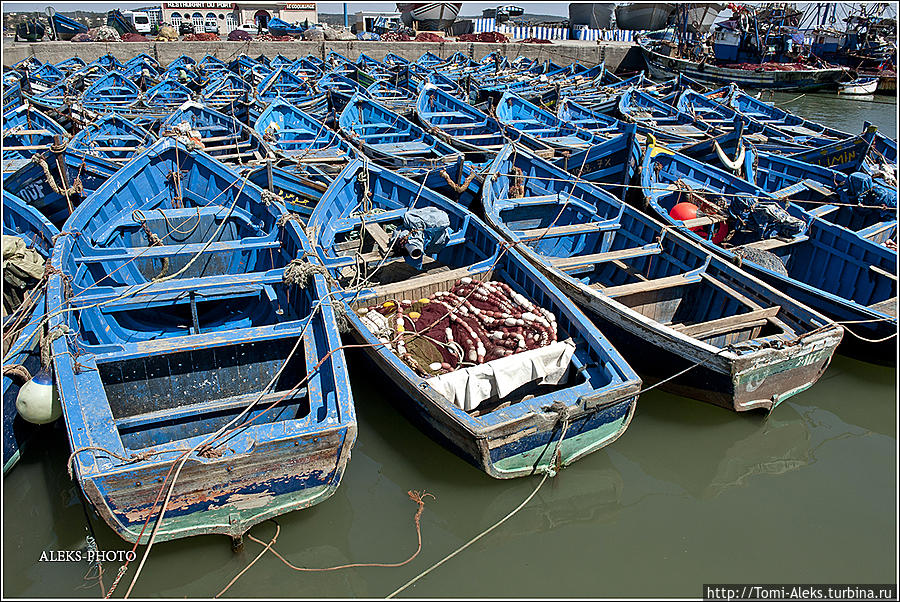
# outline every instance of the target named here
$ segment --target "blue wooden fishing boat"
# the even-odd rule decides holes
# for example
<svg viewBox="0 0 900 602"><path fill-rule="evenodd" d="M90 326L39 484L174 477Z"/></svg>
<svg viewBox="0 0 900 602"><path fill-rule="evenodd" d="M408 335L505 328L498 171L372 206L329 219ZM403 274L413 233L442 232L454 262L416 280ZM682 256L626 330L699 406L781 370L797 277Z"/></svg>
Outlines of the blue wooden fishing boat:
<svg viewBox="0 0 900 602"><path fill-rule="evenodd" d="M367 155L381 164L406 171L420 172L438 168L455 161L461 156L460 152L406 119L374 101L358 94L353 96L341 113L338 122L340 130L346 139L358 146Z"/></svg>
<svg viewBox="0 0 900 602"><path fill-rule="evenodd" d="M276 99L281 99L304 111L320 114L327 110L327 98L325 93L316 90L314 86L307 80L280 66L266 76L259 84L256 89L256 96L265 103L269 103Z"/></svg>
<svg viewBox="0 0 900 602"><path fill-rule="evenodd" d="M561 157L555 158L553 162L570 174L582 179L592 182L621 198L628 192L631 181L639 167L642 154L636 137L637 129L634 124L623 125L622 133L603 139L587 148L569 153L562 153Z"/></svg>
<svg viewBox="0 0 900 602"><path fill-rule="evenodd" d="M870 193L871 187L857 190L850 178L872 181L871 177L860 172L850 175L821 166L774 154L760 152L754 164L753 183L780 199L798 205L811 215L847 229L880 244L891 238L896 242L897 217L897 204L896 191L883 186L884 194Z"/></svg>
<svg viewBox="0 0 900 602"><path fill-rule="evenodd" d="M82 23L55 11L53 15L48 16L48 21L50 25L51 35L56 39L66 41L70 40L79 33L87 33L88 27Z"/></svg>
<svg viewBox="0 0 900 602"><path fill-rule="evenodd" d="M31 71L27 77L29 88L32 94L37 94L46 90L65 80L67 75L50 63L46 63L39 68Z"/></svg>
<svg viewBox="0 0 900 602"><path fill-rule="evenodd" d="M758 99L744 92L735 85L730 84L731 92L726 96L726 101L730 106L743 115L764 124L775 128L791 136L800 137L809 141L811 145L819 146L848 138L849 134L802 118Z"/></svg>
<svg viewBox="0 0 900 602"><path fill-rule="evenodd" d="M160 82L146 91L144 95L144 104L149 111L156 114L167 113L175 110L186 102L191 100L193 94L190 89L174 80L168 79Z"/></svg>
<svg viewBox="0 0 900 602"><path fill-rule="evenodd" d="M429 68L433 69L445 61L431 51L427 51L418 58L415 63L423 67Z"/></svg>
<svg viewBox="0 0 900 602"><path fill-rule="evenodd" d="M152 56L146 53L139 53L126 61L122 66L126 68L138 64L147 64L158 70L164 70L158 60Z"/></svg>
<svg viewBox="0 0 900 602"><path fill-rule="evenodd" d="M338 176L317 205L308 226L323 263L342 287L351 329L377 367L400 388L402 395L392 396L409 417L464 458L494 478L528 476L569 463L612 442L622 434L630 421L641 381L584 315L514 249L505 246L495 233L465 208L387 169L355 160ZM465 322L454 294L469 295L466 316L473 316L493 301L507 307L507 300L538 313L523 314L522 323L549 323L556 334L521 346L519 353L506 354L497 350L502 333L483 342L472 322ZM387 232L394 228L399 237L418 212L431 214L439 237L419 246L414 236L391 239ZM550 373L533 362L537 354L553 355L563 351ZM469 364L464 365L447 342L446 325ZM406 249L406 257L397 256L398 249ZM415 327L429 336L416 336Z"/></svg>
<svg viewBox="0 0 900 602"><path fill-rule="evenodd" d="M712 128L722 126L733 127L736 120L741 121L743 134L746 141L754 144L758 149L776 152L798 152L808 147L804 145L805 138L786 134L778 129L761 123L738 112L729 106L714 100L711 95L716 93L723 94L727 93L731 90L726 87L709 94L704 94L688 89L681 93L677 98L674 105L679 111Z"/></svg>
<svg viewBox="0 0 900 602"><path fill-rule="evenodd" d="M112 112L124 113L133 111L142 93L139 87L119 71L109 71L97 80L83 92L81 103L84 109L100 115Z"/></svg>
<svg viewBox="0 0 900 602"><path fill-rule="evenodd" d="M269 20L267 26L269 33L276 36L300 36L308 28L299 24L292 24L275 17L274 17Z"/></svg>
<svg viewBox="0 0 900 602"><path fill-rule="evenodd" d="M317 57L302 57L293 62L289 68L289 70L293 73L309 80L319 80L324 74L318 61L312 60Z"/></svg>
<svg viewBox="0 0 900 602"><path fill-rule="evenodd" d="M5 113L22 105L24 101L20 81L16 79L8 83L5 80L3 84L2 111Z"/></svg>
<svg viewBox="0 0 900 602"><path fill-rule="evenodd" d="M503 94L495 110L496 116L499 122L519 131L534 137L555 149L566 150L585 148L602 141L602 137L568 123L562 121L555 115L527 101L515 94L507 92Z"/></svg>
<svg viewBox="0 0 900 602"><path fill-rule="evenodd" d="M199 103L189 101L174 112L161 124L161 136L179 136L187 143L201 147L203 151L219 160L243 168L275 157L267 145L255 131L232 116L226 115Z"/></svg>
<svg viewBox="0 0 900 602"><path fill-rule="evenodd" d="M107 12L106 25L116 30L121 36L129 33L138 33L130 19L126 18L118 9L114 9Z"/></svg>
<svg viewBox="0 0 900 602"><path fill-rule="evenodd" d="M355 95L368 96L365 86L360 83L335 72L331 72L326 74L316 82L317 89L326 92L331 112L338 114L343 110Z"/></svg>
<svg viewBox="0 0 900 602"><path fill-rule="evenodd" d="M158 83L162 74L162 70L157 67L154 62L144 59L126 63L121 70L122 74L133 82L142 90L146 90Z"/></svg>
<svg viewBox="0 0 900 602"><path fill-rule="evenodd" d="M412 93L408 88L400 88L383 79L379 79L366 88L367 95L396 113L403 115L408 115L414 112L417 98L417 95Z"/></svg>
<svg viewBox="0 0 900 602"><path fill-rule="evenodd" d="M269 66L273 69L283 68L288 69L293 65L294 61L290 59L279 53L269 61Z"/></svg>
<svg viewBox="0 0 900 602"><path fill-rule="evenodd" d="M12 69L26 74L41 67L44 64L41 60L34 56L29 56L12 65Z"/></svg>
<svg viewBox="0 0 900 602"><path fill-rule="evenodd" d="M181 68L191 70L197 63L195 59L189 56L183 54L168 64L166 70L169 71L175 70ZM246 55L241 55L239 56L243 57Z"/></svg>
<svg viewBox="0 0 900 602"><path fill-rule="evenodd" d="M72 73L85 66L86 62L78 56L65 59L54 65L67 75L71 75Z"/></svg>
<svg viewBox="0 0 900 602"><path fill-rule="evenodd" d="M155 524L158 541L211 533L226 534L237 540L255 523L318 503L335 493L356 436L356 419L339 336L325 279L319 274L296 279L297 262L315 261L315 254L297 223L287 219L282 205L265 201L263 191L205 153L191 151L168 137L135 158L74 213L67 226L81 235L63 237L54 250L52 265L62 272L51 277L47 293L51 332L68 327L72 334L53 341L53 361L78 482L91 506L114 531L128 541L146 543ZM172 494L164 510L158 501Z"/></svg>
<svg viewBox="0 0 900 602"><path fill-rule="evenodd" d="M226 63L214 56L207 54L199 61L198 65L208 79L210 77L215 73L228 70L228 67Z"/></svg>
<svg viewBox="0 0 900 602"><path fill-rule="evenodd" d="M28 162L35 153L48 150L55 144L64 144L68 138L68 134L60 124L40 111L29 105L25 104L3 114L2 132L3 136L3 173L13 172L20 168L24 163Z"/></svg>
<svg viewBox="0 0 900 602"><path fill-rule="evenodd" d="M722 131L711 125L694 119L691 115L681 112L676 108L645 92L631 87L620 95L618 109L622 117L637 124L642 134L652 134L661 138L675 136L677 141L703 139L720 134Z"/></svg>
<svg viewBox="0 0 900 602"><path fill-rule="evenodd" d="M897 253L789 204L784 209L777 197L742 179L679 154L651 141L642 167L642 185L647 207L668 223L712 251L741 264L744 269L800 302L840 323L851 333L841 351L894 361L892 337L897 330ZM704 213L686 224L683 220L685 207L674 209L680 203L689 204L693 214Z"/></svg>
<svg viewBox="0 0 900 602"><path fill-rule="evenodd" d="M248 181L276 195L294 217L298 217L305 224L317 204L328 187L334 179L334 172L324 170L321 165L297 164L283 164L277 165L269 164L258 167L249 172Z"/></svg>
<svg viewBox="0 0 900 602"><path fill-rule="evenodd" d="M120 69L124 66L116 57L109 53L106 53L90 63L90 65L98 65L109 71L110 70L116 70Z"/></svg>
<svg viewBox="0 0 900 602"><path fill-rule="evenodd" d="M866 163L866 159L872 149L877 128L869 125L861 135L855 136L847 135L843 138L830 144L817 146L813 148L791 152L788 156L802 162L824 167L847 174L863 169Z"/></svg>
<svg viewBox="0 0 900 602"><path fill-rule="evenodd" d="M57 228L62 228L65 222L78 205L118 170L119 165L92 155L78 155L61 146L35 155L14 173L4 175L3 188L24 201L43 215Z"/></svg>
<svg viewBox="0 0 900 602"><path fill-rule="evenodd" d="M36 42L41 40L45 33L45 26L40 22L35 19L31 19L19 23L15 25L15 41Z"/></svg>
<svg viewBox="0 0 900 602"><path fill-rule="evenodd" d="M323 166L330 171L338 171L355 156L353 148L335 132L319 121L286 101L278 99L272 102L261 114L254 126L255 131L272 147L294 162L302 164L311 163Z"/></svg>
<svg viewBox="0 0 900 602"><path fill-rule="evenodd" d="M417 119L429 132L433 132L455 147L465 152L470 153L493 155L509 141L513 141L527 148L552 154L552 150L548 145L536 138L499 122L483 112L432 84L426 84L419 93L415 106Z"/></svg>
<svg viewBox="0 0 900 602"><path fill-rule="evenodd" d="M42 356L39 344L44 331L42 322L45 315L45 301L42 278L37 276L37 265L34 274L19 281L23 274L18 274L16 285L4 276L3 355L3 445L2 458L4 475L19 461L20 454L37 427L21 417L17 410L16 402L20 389L30 378L38 375L42 368ZM53 243L59 233L58 229L36 210L21 199L4 189L2 218L4 245L4 273L7 269L7 237L13 236L23 240L24 246L20 253L36 252L45 262L49 261ZM17 302L15 307L7 304L8 299Z"/></svg>
<svg viewBox="0 0 900 602"><path fill-rule="evenodd" d="M251 102L253 90L244 78L233 73L222 72L213 77L202 89L200 95L201 100L210 107L232 114Z"/></svg>
<svg viewBox="0 0 900 602"><path fill-rule="evenodd" d="M120 166L126 163L155 142L156 136L150 132L125 118L116 114L109 114L92 123L72 137L68 144L68 149L76 156L90 155L102 158Z"/></svg>
<svg viewBox="0 0 900 602"><path fill-rule="evenodd" d="M655 383L697 363L693 369L664 385L668 390L735 410L772 409L779 403L812 385L824 372L842 336L840 327L741 271L595 185L582 181L571 181L563 170L524 150L506 146L488 168L481 197L487 220L570 298L581 306L641 376Z"/></svg>

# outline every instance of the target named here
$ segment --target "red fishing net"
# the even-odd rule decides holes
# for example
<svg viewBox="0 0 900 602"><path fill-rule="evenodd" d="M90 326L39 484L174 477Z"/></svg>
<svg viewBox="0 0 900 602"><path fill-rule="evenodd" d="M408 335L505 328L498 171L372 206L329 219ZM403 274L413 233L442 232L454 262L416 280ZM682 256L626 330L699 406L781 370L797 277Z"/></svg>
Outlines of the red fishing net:
<svg viewBox="0 0 900 602"><path fill-rule="evenodd" d="M198 33L194 34L191 34L184 36L183 41L220 41L220 37L216 34L212 33Z"/></svg>
<svg viewBox="0 0 900 602"><path fill-rule="evenodd" d="M446 42L447 40L441 36L433 33L425 32L420 32L415 36L415 41L424 42Z"/></svg>
<svg viewBox="0 0 900 602"><path fill-rule="evenodd" d="M381 41L410 41L411 39L408 35L400 33L394 32L387 32L381 35Z"/></svg>
<svg viewBox="0 0 900 602"><path fill-rule="evenodd" d="M121 36L122 41L127 42L145 42L149 39L143 35L136 33L127 33Z"/></svg>
<svg viewBox="0 0 900 602"><path fill-rule="evenodd" d="M502 282L492 281L481 282L470 278L462 278L448 291L440 291L425 299L391 301L357 310L363 322L382 342L390 343L397 355L420 375L427 376L449 372L464 366L479 364L524 351L546 346L557 341L557 322L553 313L537 305ZM416 333L420 335L398 337L398 333Z"/></svg>
<svg viewBox="0 0 900 602"><path fill-rule="evenodd" d="M550 40L532 37L522 39L522 43L546 44L551 44L552 42Z"/></svg>
<svg viewBox="0 0 900 602"><path fill-rule="evenodd" d="M476 34L463 34L457 37L458 41L467 42L501 43L506 43L510 41L504 34L494 31L489 32L484 32Z"/></svg>

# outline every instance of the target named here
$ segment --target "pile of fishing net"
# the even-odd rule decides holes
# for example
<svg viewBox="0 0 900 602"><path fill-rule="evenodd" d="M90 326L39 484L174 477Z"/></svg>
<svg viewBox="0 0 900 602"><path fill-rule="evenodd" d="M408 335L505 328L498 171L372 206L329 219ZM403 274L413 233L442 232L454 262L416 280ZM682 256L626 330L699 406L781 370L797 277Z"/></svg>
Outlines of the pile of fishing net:
<svg viewBox="0 0 900 602"><path fill-rule="evenodd" d="M302 39L306 41L325 41L325 34L323 30L318 28L310 28L302 32Z"/></svg>
<svg viewBox="0 0 900 602"><path fill-rule="evenodd" d="M409 41L412 39L407 35L402 33L392 32L387 32L381 35L381 41Z"/></svg>
<svg viewBox="0 0 900 602"><path fill-rule="evenodd" d="M121 41L121 37L118 31L111 27L107 26L101 26L101 27L89 29L88 33L90 36L92 41Z"/></svg>
<svg viewBox="0 0 900 602"><path fill-rule="evenodd" d="M420 32L415 36L415 41L422 42L431 42L435 43L446 42L447 40L441 36L433 33L427 32Z"/></svg>
<svg viewBox="0 0 900 602"><path fill-rule="evenodd" d="M241 29L236 29L231 31L228 35L228 41L249 41L253 39L250 33Z"/></svg>
<svg viewBox="0 0 900 602"><path fill-rule="evenodd" d="M71 40L73 42L90 42L94 41L90 34L87 32L82 32L73 36Z"/></svg>
<svg viewBox="0 0 900 602"><path fill-rule="evenodd" d="M268 42L273 41L292 41L293 39L290 35L278 36L266 33L257 36L256 41L264 41Z"/></svg>
<svg viewBox="0 0 900 602"><path fill-rule="evenodd" d="M126 33L121 38L123 42L145 42L149 41L148 38L141 34L135 33Z"/></svg>
<svg viewBox="0 0 900 602"><path fill-rule="evenodd" d="M220 41L219 35L212 33L197 33L186 35L183 39L183 41Z"/></svg>
<svg viewBox="0 0 900 602"><path fill-rule="evenodd" d="M161 26L157 34L156 39L158 41L178 41L178 33L173 27L167 26Z"/></svg>
<svg viewBox="0 0 900 602"><path fill-rule="evenodd" d="M36 286L43 277L45 266L45 260L38 252L33 249L28 248L26 242L22 238L3 234L2 239L3 311L4 317L12 313L21 305L29 291Z"/></svg>
<svg viewBox="0 0 900 602"><path fill-rule="evenodd" d="M467 277L458 280L450 290L435 292L429 299L388 301L380 305L356 309L363 324L391 349L420 376L427 377L448 373L463 367L476 365L549 345L557 341L557 322L553 313L537 305L504 283L496 281L480 281Z"/></svg>
<svg viewBox="0 0 900 602"><path fill-rule="evenodd" d="M552 42L550 40L533 37L522 39L522 43L546 44L551 44Z"/></svg>
<svg viewBox="0 0 900 602"><path fill-rule="evenodd" d="M324 39L330 41L348 41L358 39L346 29L342 27L333 27L326 25L321 30L324 35ZM317 32L318 28L316 28Z"/></svg>
<svg viewBox="0 0 900 602"><path fill-rule="evenodd" d="M464 42L504 43L509 43L509 38L502 33L494 31L484 32L474 34L461 34L456 40Z"/></svg>

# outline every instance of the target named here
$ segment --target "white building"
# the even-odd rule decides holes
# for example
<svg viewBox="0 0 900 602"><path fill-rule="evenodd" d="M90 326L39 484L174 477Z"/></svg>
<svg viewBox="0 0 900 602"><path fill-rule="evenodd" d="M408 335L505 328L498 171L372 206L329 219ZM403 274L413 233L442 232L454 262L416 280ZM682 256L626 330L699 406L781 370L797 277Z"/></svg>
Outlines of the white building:
<svg viewBox="0 0 900 602"><path fill-rule="evenodd" d="M162 20L177 27L184 21L191 21L198 31L209 30L214 23L220 34L226 34L245 23L256 25L260 22L265 29L269 19L276 17L290 23L302 23L307 20L310 24L318 23L317 7L316 3L250 1L184 1L162 2Z"/></svg>

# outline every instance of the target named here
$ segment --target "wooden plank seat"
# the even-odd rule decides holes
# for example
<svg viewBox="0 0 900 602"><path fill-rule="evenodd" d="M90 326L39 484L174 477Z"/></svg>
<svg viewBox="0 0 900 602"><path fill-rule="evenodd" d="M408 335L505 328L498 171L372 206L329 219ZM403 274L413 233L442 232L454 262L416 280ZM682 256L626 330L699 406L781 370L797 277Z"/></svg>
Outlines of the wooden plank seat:
<svg viewBox="0 0 900 602"><path fill-rule="evenodd" d="M203 415L246 408L249 404L259 399L255 407L260 410L264 410L274 402L279 401L279 407L283 407L289 404L291 400L307 398L309 388L303 387L295 391L269 393L262 396L258 393L243 394L231 397L184 405L162 410L148 412L121 418L115 420L116 428L133 428L157 423L174 421L184 418L192 418Z"/></svg>
<svg viewBox="0 0 900 602"><path fill-rule="evenodd" d="M774 317L781 310L779 305L765 308L755 309L748 312L692 324L672 324L673 328L686 335L701 339L736 331L765 325L770 317Z"/></svg>
<svg viewBox="0 0 900 602"><path fill-rule="evenodd" d="M607 287L599 285L593 285L592 288L597 288L604 294L611 297L623 297L631 295L657 291L700 282L701 276L699 272L695 271L654 279L644 280L639 282Z"/></svg>
<svg viewBox="0 0 900 602"><path fill-rule="evenodd" d="M808 236L804 235L787 240L773 238L755 241L741 245L743 247L748 247L760 250L771 250L808 240Z"/></svg>
<svg viewBox="0 0 900 602"><path fill-rule="evenodd" d="M681 221L683 226L690 229L697 227L711 225L724 222L728 219L726 216L720 216L709 215Z"/></svg>
<svg viewBox="0 0 900 602"><path fill-rule="evenodd" d="M891 279L895 281L898 279L897 274L884 269L878 266L874 265L870 265L869 268L872 271L878 274L886 277Z"/></svg>
<svg viewBox="0 0 900 602"><path fill-rule="evenodd" d="M564 271L568 269L615 260L620 260L659 254L663 251L661 245L657 243L652 243L644 246L571 257L557 257L549 258L550 264Z"/></svg>
<svg viewBox="0 0 900 602"><path fill-rule="evenodd" d="M186 296L192 292L205 298L213 296L220 297L262 290L264 286L282 283L284 268L275 268L267 271L176 279L125 286L95 286L76 295L69 300L72 308L79 309L102 302L105 310L119 310L148 303L159 304L171 303Z"/></svg>
<svg viewBox="0 0 900 602"><path fill-rule="evenodd" d="M567 235L598 232L604 230L608 230L608 224L603 222L586 222L588 223L574 224L524 230L519 232L519 239L529 239L533 238L563 236Z"/></svg>
<svg viewBox="0 0 900 602"><path fill-rule="evenodd" d="M896 318L897 316L897 304L898 302L897 295L888 299L869 305L869 309L883 313Z"/></svg>
<svg viewBox="0 0 900 602"><path fill-rule="evenodd" d="M426 287L436 283L450 282L468 276L472 276L478 272L476 266L465 266L460 268L420 274L416 276L400 281L372 287L376 297L399 294L414 289Z"/></svg>
<svg viewBox="0 0 900 602"><path fill-rule="evenodd" d="M389 154L403 155L424 153L432 150L432 146L423 142L395 142L391 143L382 143L369 145L372 149Z"/></svg>
<svg viewBox="0 0 900 602"><path fill-rule="evenodd" d="M865 238L871 238L891 228L897 228L897 221L895 218L894 220L882 221L862 229L856 233Z"/></svg>
<svg viewBox="0 0 900 602"><path fill-rule="evenodd" d="M261 240L243 239L241 240L231 240L206 243L186 243L182 244L124 248L104 247L95 250L104 252L75 258L76 263L94 263L108 261L126 261L139 258L144 259L152 259L184 255L219 253L238 251L249 251L281 248L281 243L276 240Z"/></svg>
<svg viewBox="0 0 900 602"><path fill-rule="evenodd" d="M833 205L827 204L829 205L822 205L806 210L809 214L815 217L820 217L835 211L839 209L839 206Z"/></svg>

